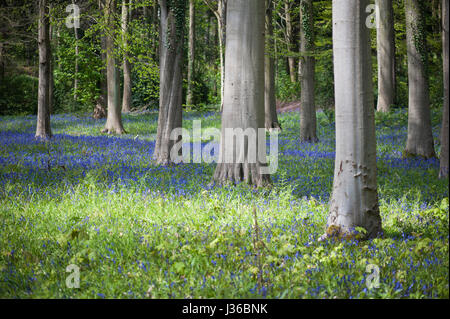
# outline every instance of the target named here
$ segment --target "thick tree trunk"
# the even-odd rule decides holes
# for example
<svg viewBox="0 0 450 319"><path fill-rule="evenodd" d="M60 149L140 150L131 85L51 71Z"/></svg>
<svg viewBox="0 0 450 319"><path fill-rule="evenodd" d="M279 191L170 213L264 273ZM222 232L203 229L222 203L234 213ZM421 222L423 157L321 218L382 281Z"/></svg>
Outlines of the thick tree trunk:
<svg viewBox="0 0 450 319"><path fill-rule="evenodd" d="M38 109L37 120L36 137L47 139L51 137L52 135L50 124L50 108L49 104L50 98L49 99L50 85L50 71L51 57L49 37L49 21L47 5L47 0L39 0L39 36L38 40L39 46L39 77L38 100Z"/></svg>
<svg viewBox="0 0 450 319"><path fill-rule="evenodd" d="M122 39L124 46L123 69L123 77L124 75L123 89L122 112L127 113L131 112L132 96L131 69L131 64L129 60L128 51L128 28L129 18L131 14L128 4L131 4L131 0L127 4L127 0L122 0Z"/></svg>
<svg viewBox="0 0 450 319"><path fill-rule="evenodd" d="M408 62L409 102L408 131L408 135L405 153L406 156L421 156L426 158L435 157L435 153L432 133L429 94L429 88L427 66L427 56L424 14L423 9L424 3L419 0L405 0L407 42Z"/></svg>
<svg viewBox="0 0 450 319"><path fill-rule="evenodd" d="M273 28L272 19L272 13L273 13L271 0L265 0L266 4L265 24L266 36L265 70L265 126L266 130L270 131L277 130L281 130L281 126L278 121L276 106L276 95L275 80L274 59L272 56L274 48Z"/></svg>
<svg viewBox="0 0 450 319"><path fill-rule="evenodd" d="M107 89L108 95L107 102L108 106L107 113L107 119L105 127L102 131L103 133L114 134L121 134L125 133L122 123L121 114L119 72L114 54L114 31L115 27L114 20L116 9L116 0L106 0L105 9L105 14L107 18L107 23L106 48L107 70Z"/></svg>
<svg viewBox="0 0 450 319"><path fill-rule="evenodd" d="M314 17L312 0L301 0L300 5L300 51L301 55L299 65L299 75L301 83L301 98L300 121L300 140L303 142L316 143L318 140L316 130L316 124L315 93L315 59L313 55L315 50L314 43Z"/></svg>
<svg viewBox="0 0 450 319"><path fill-rule="evenodd" d="M286 30L286 39L288 50L288 51L292 51L293 37L292 17L291 16L291 7L289 3L289 0L285 0L285 8ZM295 58L289 55L288 59L288 63L290 78L291 82L294 83L296 82L295 59Z"/></svg>
<svg viewBox="0 0 450 319"><path fill-rule="evenodd" d="M441 136L441 144L440 167L440 172L439 174L440 178L444 178L448 177L449 167L449 10L449 0L442 0L442 24L443 52L444 86L444 106L442 127Z"/></svg>
<svg viewBox="0 0 450 319"><path fill-rule="evenodd" d="M178 135L177 140L171 140L171 135L174 130L182 127L182 74L183 52L183 34L184 16L179 13L185 11L185 7L180 7L174 8L169 5L167 0L160 0L160 21L161 25L160 62L160 98L159 113L157 133L155 151L153 156L158 165L168 165L176 160L172 156L181 156L181 154L171 154L172 146L182 140ZM179 17L174 16L178 13Z"/></svg>
<svg viewBox="0 0 450 319"><path fill-rule="evenodd" d="M194 74L195 52L195 0L189 0L189 41L188 46L189 44L188 55L188 76L187 93L186 104L191 106L193 103L193 80Z"/></svg>
<svg viewBox="0 0 450 319"><path fill-rule="evenodd" d="M220 184L231 182L237 183L243 181L258 187L270 183L270 175L264 174L261 170L266 163L265 136L260 139L258 130L264 131L264 38L264 16L265 0L229 0L227 11L227 32L225 68L226 75L224 93L224 106L222 116L222 134L220 144L219 160L214 175L214 180ZM237 135L230 134L230 130L237 132L236 128L248 133L247 138L242 133L241 138Z"/></svg>
<svg viewBox="0 0 450 319"><path fill-rule="evenodd" d="M376 5L378 6L380 14L379 15L380 21L378 21L377 36L378 77L378 101L377 110L381 112L389 112L391 105L395 104L395 88L396 84L395 75L395 36L394 31L393 0L376 0Z"/></svg>
<svg viewBox="0 0 450 319"><path fill-rule="evenodd" d="M333 236L337 236L346 238L354 236L354 228L361 227L365 229L367 238L377 237L382 230L378 202L377 188L375 127L372 86L372 72L369 36L369 30L365 24L367 14L365 10L370 0L333 0L333 39L336 116L336 152L334 182L326 233L320 240Z"/></svg>

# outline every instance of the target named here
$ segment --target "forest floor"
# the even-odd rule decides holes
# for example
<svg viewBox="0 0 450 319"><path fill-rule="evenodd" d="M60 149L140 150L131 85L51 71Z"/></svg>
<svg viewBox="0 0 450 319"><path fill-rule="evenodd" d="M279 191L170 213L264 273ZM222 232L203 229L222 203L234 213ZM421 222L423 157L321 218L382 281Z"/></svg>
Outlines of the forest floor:
<svg viewBox="0 0 450 319"><path fill-rule="evenodd" d="M288 112L299 111L300 109L300 105L301 105L299 100L295 100L297 101L293 101L287 102L277 101L277 106L276 106L278 114L279 113L283 113Z"/></svg>
<svg viewBox="0 0 450 319"><path fill-rule="evenodd" d="M384 234L382 238L365 241L354 240L317 242L325 228L334 169L335 143L333 117L321 112L317 115L319 144L305 144L298 141L299 112L285 112L278 116L283 129L279 136L279 169L272 177L273 187L256 190L244 185L210 186L215 164L187 164L159 167L152 160L158 114L124 115L123 122L128 134L123 136L106 136L99 133L105 121L68 114L52 116L53 140L41 141L34 138L36 116L0 117L0 298L449 298L449 238L448 179L438 180L439 159L402 158L407 131L407 110L396 110L388 114L376 114L377 140L378 189ZM188 129L192 128L192 120L201 120L203 129L221 126L219 113L184 113L183 125ZM68 265L80 266L80 289L71 289L66 285ZM432 110L433 131L438 155L441 110Z"/></svg>

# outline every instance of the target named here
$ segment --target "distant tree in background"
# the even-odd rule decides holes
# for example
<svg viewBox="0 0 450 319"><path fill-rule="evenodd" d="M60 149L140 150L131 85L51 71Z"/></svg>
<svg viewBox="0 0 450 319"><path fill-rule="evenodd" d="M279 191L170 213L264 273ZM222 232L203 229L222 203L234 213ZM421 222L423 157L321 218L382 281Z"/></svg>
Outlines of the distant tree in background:
<svg viewBox="0 0 450 319"><path fill-rule="evenodd" d="M317 131L315 99L315 61L314 52L315 48L314 21L314 17L313 4L312 0L300 0L300 51L301 55L299 61L299 77L301 84L300 122L300 141L305 142L316 143L318 140L316 131Z"/></svg>
<svg viewBox="0 0 450 319"><path fill-rule="evenodd" d="M381 112L389 112L391 105L395 104L396 79L395 70L395 42L393 9L392 0L375 0L379 11L379 21L377 21L377 49L378 71L378 99L377 110Z"/></svg>
<svg viewBox="0 0 450 319"><path fill-rule="evenodd" d="M273 56L274 46L273 19L273 11L272 9L273 5L272 0L265 0L266 11L265 18L265 36L266 43L265 62L265 126L268 131L276 130L280 130L281 126L278 120L276 105L275 69L275 62Z"/></svg>
<svg viewBox="0 0 450 319"><path fill-rule="evenodd" d="M439 176L442 178L448 177L449 167L449 10L449 0L442 0L442 31L443 53L444 95L443 118L442 122L441 139L441 148L440 167L440 171Z"/></svg>
<svg viewBox="0 0 450 319"><path fill-rule="evenodd" d="M194 69L195 57L195 0L189 0L189 26L188 49L188 65L187 86L187 90L186 105L193 105L193 93L194 95L193 88Z"/></svg>
<svg viewBox="0 0 450 319"><path fill-rule="evenodd" d="M51 57L49 35L49 13L47 0L39 0L39 34L38 38L39 48L39 78L38 101L38 109L37 118L36 137L48 139L52 136L50 124L50 96L49 98L50 90L50 71Z"/></svg>
<svg viewBox="0 0 450 319"><path fill-rule="evenodd" d="M123 93L122 108L122 112L127 113L131 111L132 101L132 87L131 78L132 74L131 69L131 64L129 58L129 51L128 44L129 32L128 25L132 15L131 11L132 0L122 0L122 19L121 23L122 27L122 34L123 56Z"/></svg>

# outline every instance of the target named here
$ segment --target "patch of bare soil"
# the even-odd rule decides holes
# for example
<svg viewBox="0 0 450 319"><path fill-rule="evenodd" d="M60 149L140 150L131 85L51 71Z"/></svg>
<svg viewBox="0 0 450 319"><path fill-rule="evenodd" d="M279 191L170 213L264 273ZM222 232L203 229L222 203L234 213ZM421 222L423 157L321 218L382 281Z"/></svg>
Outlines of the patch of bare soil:
<svg viewBox="0 0 450 319"><path fill-rule="evenodd" d="M287 102L277 101L277 112L280 113L290 112L297 111L300 109L300 100L295 101Z"/></svg>

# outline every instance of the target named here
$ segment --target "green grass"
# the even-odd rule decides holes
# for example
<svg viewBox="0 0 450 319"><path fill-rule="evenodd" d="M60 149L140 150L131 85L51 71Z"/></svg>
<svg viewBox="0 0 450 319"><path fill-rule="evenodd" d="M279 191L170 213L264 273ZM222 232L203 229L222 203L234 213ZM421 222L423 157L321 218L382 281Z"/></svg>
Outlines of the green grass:
<svg viewBox="0 0 450 319"><path fill-rule="evenodd" d="M317 242L325 227L334 166L334 125L324 113L318 114L320 144L315 145L301 144L297 139L299 118L297 113L282 114L280 118L284 129L280 136L280 170L274 175L272 188L257 190L245 186L209 187L215 165L187 164L166 168L156 167L151 159L157 114L123 117L128 134L119 138L103 137L99 132L105 122L66 115L53 117L52 124L55 140L47 144L32 140L35 117L0 117L0 286L0 298L350 298L449 298L449 250L448 180L437 179L438 160L402 159L401 154L406 137L406 112L397 111L387 115L377 115L378 163L380 206L384 232L383 238L362 242L357 240ZM221 126L218 114L189 113L185 115L184 127L192 127L191 119L201 119L203 128ZM71 264L81 266L80 289L66 288L66 267ZM379 288L367 289L368 264L378 265L380 271ZM433 115L433 130L436 138L441 125L437 110Z"/></svg>

